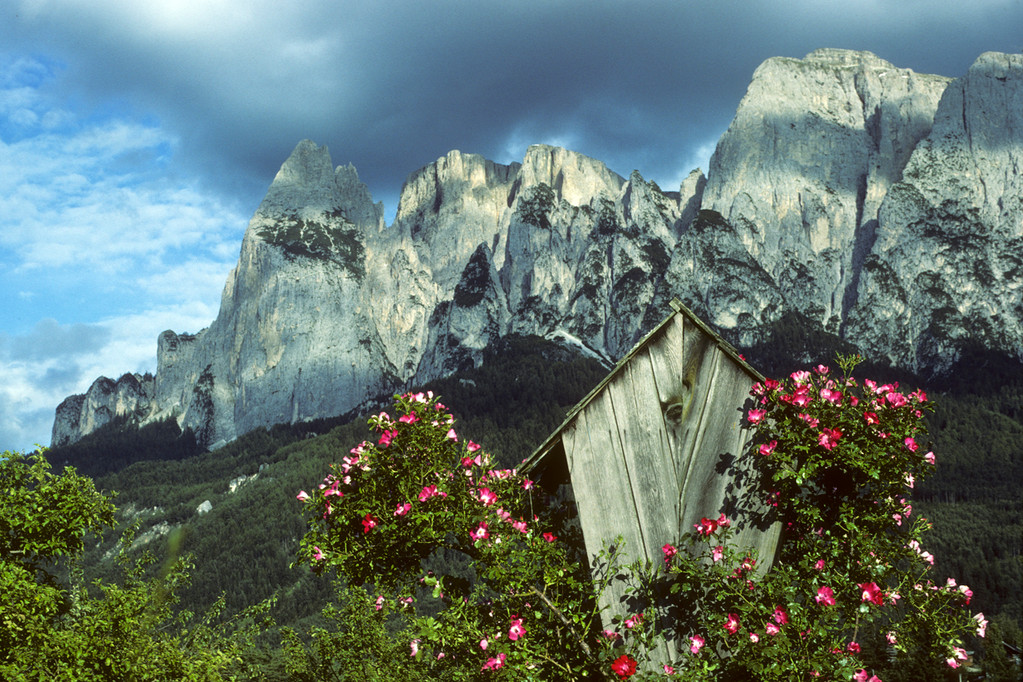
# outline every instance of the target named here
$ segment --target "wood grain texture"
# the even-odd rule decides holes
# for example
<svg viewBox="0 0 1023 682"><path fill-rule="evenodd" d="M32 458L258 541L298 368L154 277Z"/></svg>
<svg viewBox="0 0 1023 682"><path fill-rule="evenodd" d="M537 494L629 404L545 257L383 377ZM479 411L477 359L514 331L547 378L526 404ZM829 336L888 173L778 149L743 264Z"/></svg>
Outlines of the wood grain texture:
<svg viewBox="0 0 1023 682"><path fill-rule="evenodd" d="M623 537L627 557L658 563L664 559L661 547L691 529L700 519L725 513L737 523L739 544L758 548L763 569L771 563L778 537L778 526L760 531L736 516L735 501L748 481L747 448L753 434L745 424L749 387L757 377L730 348L680 310L649 335L579 407L559 431L588 554L592 558L607 544ZM629 614L620 584L604 596L606 625L614 615Z"/></svg>

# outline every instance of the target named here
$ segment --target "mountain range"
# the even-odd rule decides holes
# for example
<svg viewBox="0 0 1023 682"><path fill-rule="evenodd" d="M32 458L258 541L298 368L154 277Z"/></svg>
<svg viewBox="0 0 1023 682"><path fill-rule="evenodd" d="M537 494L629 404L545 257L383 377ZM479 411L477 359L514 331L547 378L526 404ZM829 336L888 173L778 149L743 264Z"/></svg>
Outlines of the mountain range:
<svg viewBox="0 0 1023 682"><path fill-rule="evenodd" d="M257 427L341 415L373 398L477 365L488 348L510 333L552 338L611 364L666 313L668 301L677 296L725 337L742 348L761 342L768 327L792 313L876 359L921 375L940 375L973 348L991 349L1023 361L1023 54L984 53L960 79L913 73L865 52L823 49L799 59L771 58L758 68L704 175L696 169L676 189L664 190L635 171L626 179L592 158L557 147L532 145L520 163L502 164L456 150L408 176L391 226L351 165L335 168L327 148L302 140L281 167L245 232L237 265L225 284L219 313L209 327L193 334L165 331L158 337L156 374L96 379L86 394L70 396L56 409L52 445L70 444L118 416L145 422L172 417L212 448Z"/></svg>

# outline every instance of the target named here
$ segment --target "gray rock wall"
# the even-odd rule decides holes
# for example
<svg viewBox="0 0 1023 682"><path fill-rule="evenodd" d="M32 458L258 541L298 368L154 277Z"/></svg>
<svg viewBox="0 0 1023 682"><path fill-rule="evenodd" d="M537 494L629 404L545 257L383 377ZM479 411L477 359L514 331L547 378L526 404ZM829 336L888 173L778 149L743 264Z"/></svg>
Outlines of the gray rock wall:
<svg viewBox="0 0 1023 682"><path fill-rule="evenodd" d="M871 353L884 355L909 368L946 368L966 346L991 347L1019 355L1023 346L1023 96L1023 54L984 53L965 76L948 86L939 104L931 134L915 148L898 183L892 187L880 208L876 238L863 270L847 333Z"/></svg>
<svg viewBox="0 0 1023 682"><path fill-rule="evenodd" d="M529 147L521 164L501 165L455 150L408 177L391 227L352 166L334 168L327 149L304 140L282 166L244 235L238 264L227 279L217 320L195 336L165 332L158 339L158 373L152 384L110 392L101 379L86 396L71 397L58 408L53 443L72 441L117 414L144 414L145 419L173 416L212 446L258 426L338 415L374 397L478 363L486 346L512 331L571 340L607 361L619 357L666 313L666 302L677 295L737 343L760 341L764 326L795 310L870 352L916 370L947 367L965 345L978 344L1019 355L1023 342L1023 189L1020 178L1023 137L1023 56L985 53L961 80L917 74L860 51L818 50L801 60L774 58L761 65L712 159L708 177L694 170L677 191L665 192L635 171L626 180L592 158L543 144Z"/></svg>

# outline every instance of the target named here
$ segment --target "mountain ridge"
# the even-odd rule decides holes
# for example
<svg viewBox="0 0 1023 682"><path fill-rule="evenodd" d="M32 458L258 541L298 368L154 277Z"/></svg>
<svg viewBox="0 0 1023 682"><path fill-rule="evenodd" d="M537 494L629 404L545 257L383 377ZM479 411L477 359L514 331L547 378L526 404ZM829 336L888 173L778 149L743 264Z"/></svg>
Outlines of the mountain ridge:
<svg viewBox="0 0 1023 682"><path fill-rule="evenodd" d="M801 60L774 57L758 68L730 126L717 145L707 176L695 170L675 192L665 192L636 171L624 179L599 161L558 147L533 145L520 162L506 165L454 150L408 176L391 226L352 166L333 167L328 149L303 140L285 161L245 231L238 264L227 279L217 320L196 335L160 334L156 376L117 392L99 379L84 397L70 397L56 410L53 444L69 443L117 416L131 415L143 422L172 416L211 447L264 424L311 419L347 412L369 397L437 378L479 362L485 348L508 333L571 337L607 361L622 356L677 295L734 344L753 345L764 328L794 310L870 354L912 371L948 369L962 348L976 343L1019 356L1023 335L1017 323L1023 311L1023 195L1019 170L1023 147L1023 56L984 53L962 79L916 74L866 52L818 50Z"/></svg>

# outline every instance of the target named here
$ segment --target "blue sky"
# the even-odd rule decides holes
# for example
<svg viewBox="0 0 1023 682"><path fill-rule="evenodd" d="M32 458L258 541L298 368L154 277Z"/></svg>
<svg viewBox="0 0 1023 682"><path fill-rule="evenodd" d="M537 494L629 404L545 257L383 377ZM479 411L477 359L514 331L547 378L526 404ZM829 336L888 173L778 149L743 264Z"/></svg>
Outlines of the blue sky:
<svg viewBox="0 0 1023 682"><path fill-rule="evenodd" d="M772 56L801 57L819 46L869 50L903 68L961 76L980 52L1023 49L1021 0L928 1L920 0L721 0L717 2L600 0L293 2L261 0L94 0L7 0L0 13L0 449L25 449L48 442L55 407L68 394L84 392L96 377L155 370L156 337L161 331L196 332L215 318L224 281L237 258L245 226L282 161L301 138L329 145L335 164L352 163L391 217L405 176L455 148L502 162L518 161L531 143L559 144L600 159L625 176L634 169L672 189L696 166L704 167L758 64Z"/></svg>

